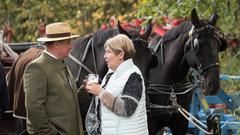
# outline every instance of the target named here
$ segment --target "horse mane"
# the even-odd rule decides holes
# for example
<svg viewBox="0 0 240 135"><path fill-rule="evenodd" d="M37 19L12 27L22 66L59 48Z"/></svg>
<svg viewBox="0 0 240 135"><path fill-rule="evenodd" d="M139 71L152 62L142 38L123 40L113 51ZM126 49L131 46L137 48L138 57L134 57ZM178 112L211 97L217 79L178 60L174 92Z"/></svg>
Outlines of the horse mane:
<svg viewBox="0 0 240 135"><path fill-rule="evenodd" d="M115 35L119 34L119 30L118 32L117 28L115 28L113 29L99 30L92 34L93 39L94 43L94 44L98 46L98 45L105 44L106 40L110 38L115 36ZM127 31L131 39L135 39L139 37L140 36L138 32L139 31L131 30L132 29L128 30Z"/></svg>
<svg viewBox="0 0 240 135"><path fill-rule="evenodd" d="M178 36L186 33L189 32L190 28L191 30L192 25L191 21L186 21L182 23L176 27L166 32L166 33L162 38L163 42L167 42L175 39L179 37Z"/></svg>
<svg viewBox="0 0 240 135"><path fill-rule="evenodd" d="M91 34L93 38L94 44L95 45L99 46L100 45L105 44L106 40L118 34L118 33L117 29L108 29L104 30L99 30L94 33Z"/></svg>
<svg viewBox="0 0 240 135"><path fill-rule="evenodd" d="M190 21L184 21L186 22L182 22L181 24L174 28L166 32L166 34L162 37L163 41L163 42L167 42L175 39L178 38L179 35L185 34L189 32L192 27L192 22ZM202 26L210 24L211 26L211 22L210 22L207 20L202 19L201 21L200 19L200 22Z"/></svg>

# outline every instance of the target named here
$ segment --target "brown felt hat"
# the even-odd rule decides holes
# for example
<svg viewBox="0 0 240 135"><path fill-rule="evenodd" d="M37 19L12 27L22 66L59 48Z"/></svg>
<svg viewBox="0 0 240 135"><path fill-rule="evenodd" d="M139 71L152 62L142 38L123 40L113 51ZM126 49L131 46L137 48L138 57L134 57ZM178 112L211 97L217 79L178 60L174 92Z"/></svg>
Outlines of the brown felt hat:
<svg viewBox="0 0 240 135"><path fill-rule="evenodd" d="M71 28L69 24L68 23L60 22L56 22L58 23L53 23L46 26L46 36L44 37L38 38L37 41L42 42L49 42L63 40L79 37L81 35L72 35L71 30Z"/></svg>

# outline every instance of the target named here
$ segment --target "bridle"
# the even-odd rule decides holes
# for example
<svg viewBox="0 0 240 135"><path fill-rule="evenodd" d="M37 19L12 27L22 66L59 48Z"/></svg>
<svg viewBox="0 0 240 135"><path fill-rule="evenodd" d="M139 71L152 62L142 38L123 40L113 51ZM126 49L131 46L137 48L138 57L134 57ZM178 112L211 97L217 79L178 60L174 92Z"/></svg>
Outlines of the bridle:
<svg viewBox="0 0 240 135"><path fill-rule="evenodd" d="M134 45L134 46L139 44L146 48L147 50L148 48L151 54L156 53L152 50L154 49L149 48L148 45L148 41L140 37L136 37L134 38L132 37L131 39ZM148 75L150 71L151 70L147 71L146 76L144 74L145 79L144 80L145 86L148 87L149 83L148 85L148 80L149 76ZM139 55L143 55L145 54L141 54ZM137 49L136 52L137 54ZM147 66L150 64L146 65ZM136 47L135 48L136 50Z"/></svg>
<svg viewBox="0 0 240 135"><path fill-rule="evenodd" d="M196 67L196 69L200 75L203 75L208 69L216 67L219 67L219 62L212 63L204 66L203 65L200 61L197 55L199 52L199 42L198 37L201 35L209 35L213 34L213 36L216 40L217 38L218 43L221 44L221 42L220 38L223 38L223 34L221 31L217 31L214 27L210 25L207 25L203 27L196 29L193 25L189 33L189 37L185 45L184 51L185 57L187 53L191 53L190 57L191 56L192 57L191 60L188 60L188 64L192 67ZM188 57L185 58L188 59Z"/></svg>
<svg viewBox="0 0 240 135"><path fill-rule="evenodd" d="M77 84L79 84L79 79L82 72L82 69L84 69L89 73L97 73L97 64L96 60L95 51L93 45L93 38L91 34L90 37L88 41L82 57L81 60L78 59L73 56L74 55L69 54L69 58L78 64L79 66L78 74L75 81L76 81ZM93 71L84 64L85 61L90 48L92 49L93 63L94 67L94 71Z"/></svg>
<svg viewBox="0 0 240 135"><path fill-rule="evenodd" d="M148 42L148 41L143 39L139 37L137 37L132 39L131 39L133 43L140 42L147 46Z"/></svg>

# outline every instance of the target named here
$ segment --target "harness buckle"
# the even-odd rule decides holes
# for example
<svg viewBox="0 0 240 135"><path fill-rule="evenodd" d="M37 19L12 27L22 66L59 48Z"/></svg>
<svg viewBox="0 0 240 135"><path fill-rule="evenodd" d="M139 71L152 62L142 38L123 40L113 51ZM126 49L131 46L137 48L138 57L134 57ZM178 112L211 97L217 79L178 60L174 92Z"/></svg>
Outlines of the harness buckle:
<svg viewBox="0 0 240 135"><path fill-rule="evenodd" d="M177 97L175 92L174 94L173 90L170 94L170 100L172 104L173 107L180 107L180 106L177 102Z"/></svg>

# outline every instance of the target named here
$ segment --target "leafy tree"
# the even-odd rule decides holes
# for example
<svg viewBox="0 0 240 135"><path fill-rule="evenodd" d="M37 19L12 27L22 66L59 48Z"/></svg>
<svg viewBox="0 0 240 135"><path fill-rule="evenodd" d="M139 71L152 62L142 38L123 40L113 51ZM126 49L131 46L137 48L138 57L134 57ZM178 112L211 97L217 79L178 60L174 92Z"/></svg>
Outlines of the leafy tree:
<svg viewBox="0 0 240 135"><path fill-rule="evenodd" d="M191 11L194 7L197 9L199 17L202 18L209 19L210 15L214 12L217 12L220 18L218 22L219 27L223 29L226 33L234 33L238 35L240 35L239 19L240 15L240 0L140 0L139 4L138 5L138 11L137 16L140 17L148 17L156 19L156 21L162 23L162 17L166 16L172 18L188 18L190 15Z"/></svg>
<svg viewBox="0 0 240 135"><path fill-rule="evenodd" d="M74 0L2 0L0 3L0 14L1 18L0 21L2 25L9 24L13 27L14 31L14 42L30 42L34 41L39 36L38 30L39 24L47 24L52 22L63 21L70 23L74 29L73 32L83 35L95 31L99 28L102 22L107 22L111 16L115 16L121 18L126 14L131 12L132 6L137 1L127 0L114 0L110 1L88 0L84 1Z"/></svg>

